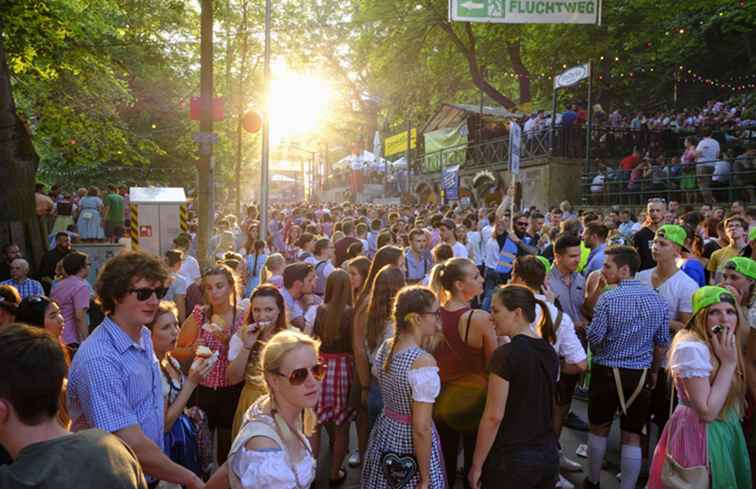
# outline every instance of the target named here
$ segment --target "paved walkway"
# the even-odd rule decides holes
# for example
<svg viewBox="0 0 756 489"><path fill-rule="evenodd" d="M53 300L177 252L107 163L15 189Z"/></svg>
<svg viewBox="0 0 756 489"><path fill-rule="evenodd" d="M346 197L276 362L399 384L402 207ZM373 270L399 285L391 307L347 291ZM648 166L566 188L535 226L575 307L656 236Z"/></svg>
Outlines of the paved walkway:
<svg viewBox="0 0 756 489"><path fill-rule="evenodd" d="M607 451L605 466L602 472L601 483L602 489L617 489L619 485L616 475L619 470L619 433L618 422L614 422ZM561 438L561 442L565 454L570 458L581 463L586 466L586 459L575 456L575 452L579 444L587 443L587 433L564 428ZM313 487L317 489L328 489L328 468L330 464L330 457L325 456L323 462L319 464L318 477L316 483ZM354 469L348 468L348 474L347 481L340 487L344 489L360 489L360 468ZM579 415L582 419L587 420L587 403L575 400L573 404L573 411ZM585 473L579 472L572 474L565 474L567 478L575 484L576 488L581 488ZM321 452L325 455L328 451L326 447L327 435L322 437L323 448ZM353 429L350 440L351 447L356 447L356 436ZM461 483L458 479L455 489L462 489ZM644 487L639 484L639 488Z"/></svg>

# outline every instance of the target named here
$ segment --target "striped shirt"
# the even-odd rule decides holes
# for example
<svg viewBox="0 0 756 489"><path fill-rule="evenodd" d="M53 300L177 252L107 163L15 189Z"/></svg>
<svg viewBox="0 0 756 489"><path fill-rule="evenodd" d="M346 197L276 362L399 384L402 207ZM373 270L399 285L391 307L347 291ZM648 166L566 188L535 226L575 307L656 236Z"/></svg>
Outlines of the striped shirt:
<svg viewBox="0 0 756 489"><path fill-rule="evenodd" d="M27 297L44 295L44 291L41 283L35 280L27 278L23 282L19 282L12 278L1 282L0 285L9 285L14 287L18 292L22 300Z"/></svg>
<svg viewBox="0 0 756 489"><path fill-rule="evenodd" d="M160 368L153 349L149 330L144 326L140 333L140 340L136 343L111 318L107 317L81 345L74 358L70 370L67 394L68 407L71 415L73 432L88 428L98 428L112 433L131 426L138 426L146 436L162 449L163 445L164 413Z"/></svg>
<svg viewBox="0 0 756 489"><path fill-rule="evenodd" d="M593 354L593 361L601 366L634 369L646 369L652 366L654 347L667 347L670 342L669 326L670 316L669 308L663 298L650 287L637 280L624 280L615 288L601 295L595 308L595 314L586 334Z"/></svg>

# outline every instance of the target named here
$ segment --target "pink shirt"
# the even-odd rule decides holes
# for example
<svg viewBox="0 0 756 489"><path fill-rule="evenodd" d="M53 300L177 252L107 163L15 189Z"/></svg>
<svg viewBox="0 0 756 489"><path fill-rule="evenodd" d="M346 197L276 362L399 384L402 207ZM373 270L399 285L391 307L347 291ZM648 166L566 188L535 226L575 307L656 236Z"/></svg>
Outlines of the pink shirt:
<svg viewBox="0 0 756 489"><path fill-rule="evenodd" d="M75 310L89 309L90 297L90 290L89 286L85 280L79 277L74 275L61 280L54 288L51 294L51 298L59 305L61 314L64 319L64 326L62 336L63 341L66 345L74 343L81 343L77 331L75 319Z"/></svg>

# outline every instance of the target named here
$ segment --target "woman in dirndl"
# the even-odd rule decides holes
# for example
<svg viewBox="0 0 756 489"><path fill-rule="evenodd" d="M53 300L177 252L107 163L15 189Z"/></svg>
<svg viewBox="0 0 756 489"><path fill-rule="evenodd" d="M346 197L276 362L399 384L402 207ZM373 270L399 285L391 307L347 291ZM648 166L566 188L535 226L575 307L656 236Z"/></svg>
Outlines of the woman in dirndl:
<svg viewBox="0 0 756 489"><path fill-rule="evenodd" d="M226 370L226 380L232 385L244 381L244 385L235 412L232 425L232 437L236 437L242 425L244 416L250 406L266 392L260 369L260 354L266 342L278 332L288 329L284 300L280 292L275 286L268 284L258 286L252 293L246 323L230 338L228 355L229 364Z"/></svg>
<svg viewBox="0 0 756 489"><path fill-rule="evenodd" d="M440 326L438 300L430 289L420 286L407 286L397 294L393 310L395 331L393 337L385 341L379 349L372 370L379 384L383 400L383 408L371 432L362 473L362 487L369 489L440 489L446 487L446 477L440 441L432 419L433 404L440 391L440 380L435 358L419 346L438 334Z"/></svg>
<svg viewBox="0 0 756 489"><path fill-rule="evenodd" d="M330 486L342 483L346 477L346 471L341 467L348 447L348 435L350 423L354 416L355 411L349 402L349 394L354 375L352 349L352 325L353 313L351 305L351 296L350 279L348 273L340 269L335 269L326 279L325 302L318 306L313 329L313 336L321 341L320 356L322 361L326 366L326 376L323 382L322 393L316 408L319 426L311 440L316 458L318 457L320 427L324 427L328 430L332 453L330 469Z"/></svg>
<svg viewBox="0 0 756 489"><path fill-rule="evenodd" d="M669 353L669 367L678 395L679 403L664 429L655 451L648 480L648 489L697 489L701 488L722 489L748 489L752 487L751 470L746 443L740 422L744 410L746 385L742 346L748 333L748 326L737 307L735 298L730 291L720 287L707 286L697 290L693 296L693 317L675 337Z"/></svg>
<svg viewBox="0 0 756 489"><path fill-rule="evenodd" d="M99 191L96 187L92 187L87 190L87 195L80 200L79 205L79 215L77 223L77 228L80 238L84 241L91 241L102 240L105 238L104 229L102 223L102 212L104 205L99 196Z"/></svg>

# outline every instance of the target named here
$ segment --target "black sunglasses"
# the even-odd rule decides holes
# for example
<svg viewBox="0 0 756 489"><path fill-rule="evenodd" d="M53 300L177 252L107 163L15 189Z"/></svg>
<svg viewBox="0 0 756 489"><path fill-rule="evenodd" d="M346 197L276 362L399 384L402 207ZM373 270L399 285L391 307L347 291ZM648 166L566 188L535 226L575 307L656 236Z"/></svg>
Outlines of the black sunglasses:
<svg viewBox="0 0 756 489"><path fill-rule="evenodd" d="M151 298L154 293L159 300L163 298L166 294L169 289L165 287L151 288L132 288L128 290L128 293L134 293L139 301L145 301Z"/></svg>
<svg viewBox="0 0 756 489"><path fill-rule="evenodd" d="M313 377L316 381L322 381L326 374L326 365L321 363L322 364L317 364L309 368L304 367L293 370L288 376L289 383L293 386L298 386L304 384L308 377L309 372L311 372ZM279 376L286 377L286 375L274 370L272 372Z"/></svg>

